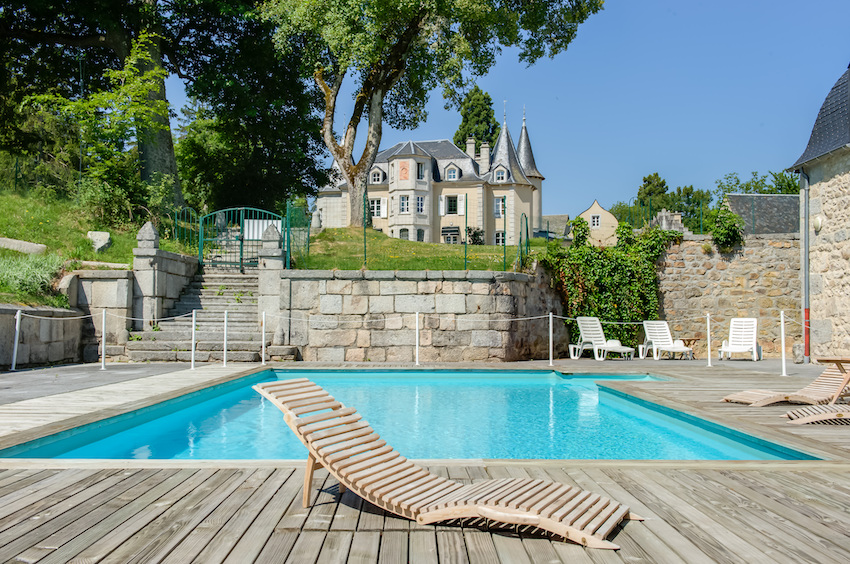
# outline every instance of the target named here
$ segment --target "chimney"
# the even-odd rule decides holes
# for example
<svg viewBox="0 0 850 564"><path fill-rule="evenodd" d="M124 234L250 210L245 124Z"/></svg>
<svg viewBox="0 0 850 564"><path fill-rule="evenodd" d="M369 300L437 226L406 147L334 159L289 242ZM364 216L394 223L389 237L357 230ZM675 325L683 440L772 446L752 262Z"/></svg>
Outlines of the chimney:
<svg viewBox="0 0 850 564"><path fill-rule="evenodd" d="M475 159L475 148L476 142L474 137L471 136L466 139L466 153L470 158Z"/></svg>
<svg viewBox="0 0 850 564"><path fill-rule="evenodd" d="M489 172L490 168L490 147L488 142L484 141L481 145L481 150L478 162L479 162L479 173L483 174Z"/></svg>

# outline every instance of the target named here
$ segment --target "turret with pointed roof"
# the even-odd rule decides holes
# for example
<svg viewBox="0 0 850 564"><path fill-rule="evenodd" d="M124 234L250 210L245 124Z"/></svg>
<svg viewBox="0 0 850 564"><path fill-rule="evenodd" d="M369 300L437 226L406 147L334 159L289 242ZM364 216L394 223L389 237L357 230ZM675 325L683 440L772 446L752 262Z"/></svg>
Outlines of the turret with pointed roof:
<svg viewBox="0 0 850 564"><path fill-rule="evenodd" d="M527 130L525 112L523 114L523 121L521 134L517 149L519 161L526 175L530 177L538 178L542 180L546 179L537 169Z"/></svg>
<svg viewBox="0 0 850 564"><path fill-rule="evenodd" d="M533 184L527 177L520 162L513 142L505 120L503 122L501 130L493 148L491 155L491 163L490 172L492 180L496 168L502 165L508 172L508 178L505 180L510 183L532 185Z"/></svg>

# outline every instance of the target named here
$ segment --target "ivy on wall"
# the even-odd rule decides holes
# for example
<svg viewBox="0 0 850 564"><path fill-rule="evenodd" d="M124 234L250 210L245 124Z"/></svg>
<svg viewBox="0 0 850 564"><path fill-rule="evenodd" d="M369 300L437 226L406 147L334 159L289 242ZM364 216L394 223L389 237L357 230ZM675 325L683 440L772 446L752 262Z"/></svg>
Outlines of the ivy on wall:
<svg viewBox="0 0 850 564"><path fill-rule="evenodd" d="M594 247L588 243L589 228L585 219L577 218L572 221L573 244L566 249L557 242L550 243L541 262L550 273L553 287L561 297L566 317L592 316L604 321L638 322L657 318L659 309L658 279L655 263L671 242L680 238L681 232L665 231L657 227L643 229L640 233L634 233L630 225L621 222L617 230L618 242L615 247ZM620 340L624 345L636 346L641 327L640 323L626 325L604 325L606 338ZM566 321L574 342L579 334L575 321Z"/></svg>

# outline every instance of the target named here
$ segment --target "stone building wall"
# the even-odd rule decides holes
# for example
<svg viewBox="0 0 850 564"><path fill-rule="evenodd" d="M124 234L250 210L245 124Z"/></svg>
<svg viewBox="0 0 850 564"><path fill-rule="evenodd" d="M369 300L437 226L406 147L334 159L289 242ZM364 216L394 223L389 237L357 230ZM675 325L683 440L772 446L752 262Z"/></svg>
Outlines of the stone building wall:
<svg viewBox="0 0 850 564"><path fill-rule="evenodd" d="M809 252L810 280L811 356L850 356L850 252L850 150L844 148L809 164L806 168L809 176L810 240ZM820 230L814 230L817 222L821 225Z"/></svg>
<svg viewBox="0 0 850 564"><path fill-rule="evenodd" d="M801 310L800 240L797 234L747 236L743 247L731 253L719 253L708 236L688 236L681 243L672 245L658 263L659 287L661 298L660 318L668 320L674 338L695 337L700 339L695 346L696 353L704 357L707 343L705 313L710 312L712 320L711 330L712 350L715 356L722 341L728 337L729 320L734 317L755 317L759 319L759 341L765 357L778 357L780 350L780 311L784 310L786 318L786 356L790 357L793 343L802 343Z"/></svg>
<svg viewBox="0 0 850 564"><path fill-rule="evenodd" d="M548 358L548 319L518 320L525 317L546 316L550 310L559 316L562 308L541 268L535 275L482 271L303 271L281 270L268 279L261 264L260 305L270 319L276 319L275 344L299 346L304 360L335 361L411 362L415 361L416 315L419 311L420 362L505 361ZM564 324L556 321L554 325L555 355L566 355L568 339ZM266 258L263 262L267 271L275 263Z"/></svg>

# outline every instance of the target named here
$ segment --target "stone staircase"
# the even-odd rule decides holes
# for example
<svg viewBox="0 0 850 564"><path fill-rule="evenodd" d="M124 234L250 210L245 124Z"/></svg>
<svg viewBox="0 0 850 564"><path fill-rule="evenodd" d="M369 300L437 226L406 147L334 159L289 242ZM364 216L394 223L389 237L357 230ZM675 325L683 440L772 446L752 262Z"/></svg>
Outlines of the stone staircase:
<svg viewBox="0 0 850 564"><path fill-rule="evenodd" d="M227 360L237 362L259 362L262 348L262 329L257 315L258 277L255 271L248 270L245 274L234 271L208 269L204 272L196 274L195 279L185 288L178 301L166 317L176 317L196 310L196 335L195 362L214 362L223 360L224 340L224 314L227 310ZM192 316L188 315L182 318L161 320L158 325L145 327L142 331L131 332L126 348L130 361L191 361L191 338ZM266 333L266 345L270 343L272 334Z"/></svg>

